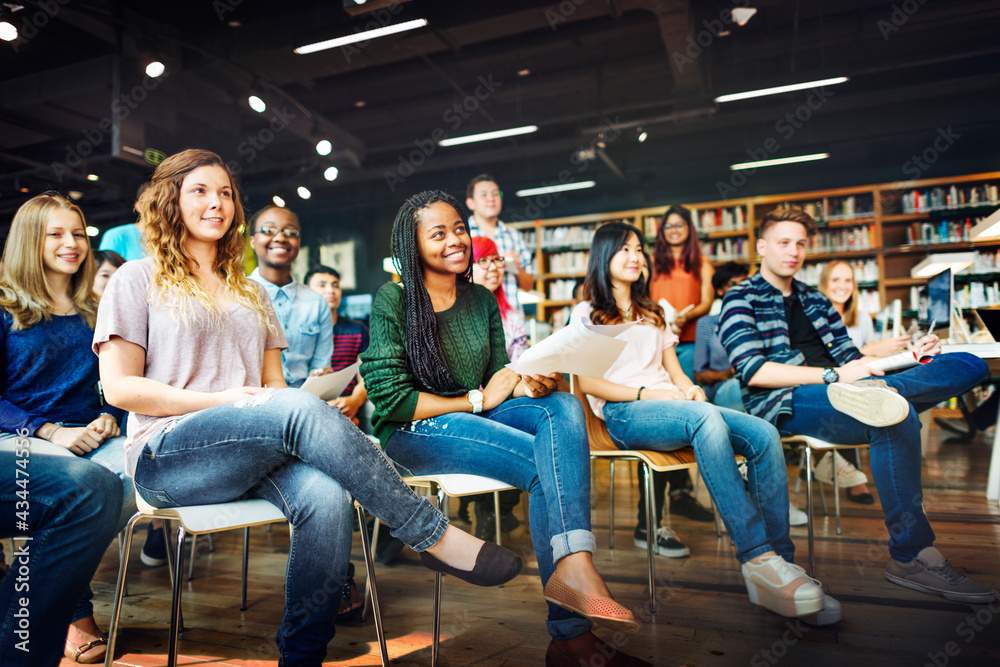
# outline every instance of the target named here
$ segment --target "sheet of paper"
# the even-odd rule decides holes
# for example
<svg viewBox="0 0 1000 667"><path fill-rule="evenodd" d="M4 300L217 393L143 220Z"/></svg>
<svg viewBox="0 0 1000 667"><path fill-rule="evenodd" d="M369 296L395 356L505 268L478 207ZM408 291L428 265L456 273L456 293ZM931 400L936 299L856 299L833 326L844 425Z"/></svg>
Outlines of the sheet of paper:
<svg viewBox="0 0 1000 667"><path fill-rule="evenodd" d="M614 338L638 322L631 322L619 325L587 325L577 322L563 328L524 352L517 362L507 366L516 372L525 375L548 375L555 372L597 378L602 377L618 358L627 345L627 341Z"/></svg>
<svg viewBox="0 0 1000 667"><path fill-rule="evenodd" d="M300 388L324 400L331 400L339 397L350 382L357 375L361 362L359 360L353 364L345 368L326 375L309 377Z"/></svg>

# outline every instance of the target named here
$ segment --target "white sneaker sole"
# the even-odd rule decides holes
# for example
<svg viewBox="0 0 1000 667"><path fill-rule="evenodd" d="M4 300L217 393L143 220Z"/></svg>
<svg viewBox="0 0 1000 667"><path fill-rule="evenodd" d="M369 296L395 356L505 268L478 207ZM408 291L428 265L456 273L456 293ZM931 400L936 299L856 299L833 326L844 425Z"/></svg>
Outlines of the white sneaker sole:
<svg viewBox="0 0 1000 667"><path fill-rule="evenodd" d="M781 595L773 588L765 584L755 582L753 576L749 577L744 573L744 579L750 600L753 604L761 606L781 616L790 618L807 616L821 612L824 608L824 595L821 589L817 589L819 597L796 600ZM813 584L802 584L805 586Z"/></svg>
<svg viewBox="0 0 1000 667"><path fill-rule="evenodd" d="M803 620L808 624L818 626L823 626L832 624L840 621L842 617L842 608L840 602L828 595L824 596L824 608L815 614L804 617Z"/></svg>
<svg viewBox="0 0 1000 667"><path fill-rule="evenodd" d="M670 558L687 558L690 554L690 550L686 545L681 549L669 549L658 544L654 551L658 554ZM633 538L633 544L638 548L645 550L647 549L647 541L637 538Z"/></svg>
<svg viewBox="0 0 1000 667"><path fill-rule="evenodd" d="M865 424L877 427L891 426L904 420L909 413L910 405L907 400L895 392L881 387L873 386L868 387L839 382L828 385L827 394L832 406L837 410L852 417Z"/></svg>

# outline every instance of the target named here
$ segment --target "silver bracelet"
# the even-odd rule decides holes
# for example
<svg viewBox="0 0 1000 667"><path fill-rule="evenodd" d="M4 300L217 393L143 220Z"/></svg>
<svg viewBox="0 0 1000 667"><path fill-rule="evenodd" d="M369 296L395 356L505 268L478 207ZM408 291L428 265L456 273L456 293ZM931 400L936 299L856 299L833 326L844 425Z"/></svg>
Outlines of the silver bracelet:
<svg viewBox="0 0 1000 667"><path fill-rule="evenodd" d="M685 396L690 399L694 390L701 390L703 391L702 387L698 385L692 385L687 391L686 389Z"/></svg>

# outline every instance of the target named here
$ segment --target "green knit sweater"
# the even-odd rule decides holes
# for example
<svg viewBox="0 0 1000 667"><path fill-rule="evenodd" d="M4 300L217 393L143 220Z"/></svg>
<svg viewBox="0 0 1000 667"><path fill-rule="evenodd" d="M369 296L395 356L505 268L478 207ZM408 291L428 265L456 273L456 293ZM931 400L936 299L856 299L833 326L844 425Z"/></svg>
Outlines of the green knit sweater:
<svg viewBox="0 0 1000 667"><path fill-rule="evenodd" d="M387 283L380 288L374 300L370 326L370 343L366 352L362 353L361 371L368 394L375 407L372 423L374 433L383 446L396 430L412 420L420 391L429 391L419 384L408 366L405 341L406 323L403 288L397 283ZM458 280L456 302L445 311L436 313L440 341L447 366L457 384L467 391L485 386L493 375L509 362L498 304L493 294L484 287Z"/></svg>

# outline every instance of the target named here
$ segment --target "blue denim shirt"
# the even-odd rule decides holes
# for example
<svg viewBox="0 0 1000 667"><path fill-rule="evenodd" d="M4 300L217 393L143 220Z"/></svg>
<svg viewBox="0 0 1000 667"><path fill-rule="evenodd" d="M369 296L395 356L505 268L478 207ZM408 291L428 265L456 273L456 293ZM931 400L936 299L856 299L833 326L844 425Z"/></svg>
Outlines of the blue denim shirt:
<svg viewBox="0 0 1000 667"><path fill-rule="evenodd" d="M323 297L311 289L294 280L283 286L278 286L261 277L259 269L255 269L249 277L263 285L269 296L288 343L288 348L282 351L282 364L285 381L289 387L300 387L312 370L329 366L333 351L333 325L329 305Z"/></svg>

